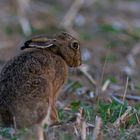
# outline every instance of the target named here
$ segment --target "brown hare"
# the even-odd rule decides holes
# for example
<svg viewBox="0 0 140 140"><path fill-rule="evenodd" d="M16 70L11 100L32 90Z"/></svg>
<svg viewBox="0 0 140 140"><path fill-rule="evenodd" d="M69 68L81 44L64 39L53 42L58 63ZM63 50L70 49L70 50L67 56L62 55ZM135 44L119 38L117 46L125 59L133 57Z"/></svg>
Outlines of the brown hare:
<svg viewBox="0 0 140 140"><path fill-rule="evenodd" d="M13 124L13 117L18 128L24 128L22 127L30 128L34 127L36 132L36 140L43 140L43 131L41 126L45 124L49 124L52 122L57 121L57 116L55 106L55 102L59 94L61 89L67 78L68 69L67 66L74 67L78 67L81 63L81 57L79 43L76 39L67 33L60 33L51 37L41 36L35 37L25 42L23 47L21 47L21 50L26 50L19 55L15 57L6 64L2 70L0 76L0 113L2 120L3 124L8 125Z"/></svg>

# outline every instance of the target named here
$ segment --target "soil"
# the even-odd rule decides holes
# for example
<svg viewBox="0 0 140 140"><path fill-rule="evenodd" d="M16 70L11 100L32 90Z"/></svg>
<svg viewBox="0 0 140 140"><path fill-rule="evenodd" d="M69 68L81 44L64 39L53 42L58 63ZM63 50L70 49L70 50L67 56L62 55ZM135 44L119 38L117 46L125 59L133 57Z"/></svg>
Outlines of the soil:
<svg viewBox="0 0 140 140"><path fill-rule="evenodd" d="M104 98L104 94L108 97L111 94L118 94L121 96L123 96L126 86L127 77L129 77L129 83L127 89L127 95L140 96L140 37L140 1L136 0L131 1L127 0L121 1L123 0L105 0L98 2L99 1L92 2L92 0L86 0L74 19L72 23L72 28L78 35L80 39L81 43L81 49L83 60L83 64L85 64L88 70L88 72L97 83L98 86L93 85L79 70L75 71L70 69L69 80L73 82L78 81L82 86L88 90L100 95ZM37 1L38 0L31 1L31 4L26 6L26 3L21 9L17 2L10 2L10 0L1 0L0 4L0 71L4 64L10 59L21 52L20 47L24 42L27 39L37 34L51 34L59 32L66 29L60 25L62 20L67 12L70 6L74 2L73 0L69 2L64 0L60 0L59 2L55 0L46 2L45 0ZM76 100L77 96L79 99L84 101L86 97L81 97L73 94L69 96L63 93L59 99L65 104L69 104L72 100ZM32 33L24 32L20 23L21 22L19 17L24 18L29 22ZM100 91L96 93L97 87L101 89L103 85L109 78L111 82L104 93ZM130 105L139 104L140 100L129 99L128 101ZM68 83L65 85L69 85L69 81Z"/></svg>

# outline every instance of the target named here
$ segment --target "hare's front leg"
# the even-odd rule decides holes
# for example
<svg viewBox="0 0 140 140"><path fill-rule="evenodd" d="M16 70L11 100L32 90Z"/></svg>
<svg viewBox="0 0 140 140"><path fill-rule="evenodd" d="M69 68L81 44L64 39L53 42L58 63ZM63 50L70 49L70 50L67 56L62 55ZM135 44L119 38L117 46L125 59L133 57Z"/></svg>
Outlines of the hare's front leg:
<svg viewBox="0 0 140 140"><path fill-rule="evenodd" d="M60 93L60 90L62 89L57 89L57 92L53 92L56 94L53 94L53 101L52 99L51 106L52 106L51 109L52 107L51 114L51 119L53 123L58 122L60 122L58 114L56 107L56 102L57 98Z"/></svg>
<svg viewBox="0 0 140 140"><path fill-rule="evenodd" d="M52 108L51 114L51 118L52 122L59 122L59 119L58 114L56 108L55 103L53 103Z"/></svg>
<svg viewBox="0 0 140 140"><path fill-rule="evenodd" d="M40 124L36 124L33 129L33 133L35 134L34 138L35 136L34 140L44 140L44 132L43 128Z"/></svg>

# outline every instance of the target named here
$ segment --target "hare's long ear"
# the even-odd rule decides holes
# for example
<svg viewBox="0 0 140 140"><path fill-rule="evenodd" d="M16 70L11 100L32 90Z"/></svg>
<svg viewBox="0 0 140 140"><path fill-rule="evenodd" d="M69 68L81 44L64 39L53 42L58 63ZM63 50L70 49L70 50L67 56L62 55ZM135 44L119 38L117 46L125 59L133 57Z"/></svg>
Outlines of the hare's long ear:
<svg viewBox="0 0 140 140"><path fill-rule="evenodd" d="M24 44L25 45L21 47L21 51L22 50L29 48L33 48L44 49L52 46L56 44L54 44L54 39L49 39L45 37L37 37L39 38L34 38L25 42Z"/></svg>

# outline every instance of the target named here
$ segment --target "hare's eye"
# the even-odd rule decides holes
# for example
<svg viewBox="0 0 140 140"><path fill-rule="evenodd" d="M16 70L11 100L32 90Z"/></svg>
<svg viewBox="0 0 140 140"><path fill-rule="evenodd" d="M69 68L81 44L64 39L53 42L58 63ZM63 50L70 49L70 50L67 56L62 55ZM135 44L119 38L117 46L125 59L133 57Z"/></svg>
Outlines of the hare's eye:
<svg viewBox="0 0 140 140"><path fill-rule="evenodd" d="M79 45L78 42L73 42L71 45L72 48L76 50L79 49Z"/></svg>

